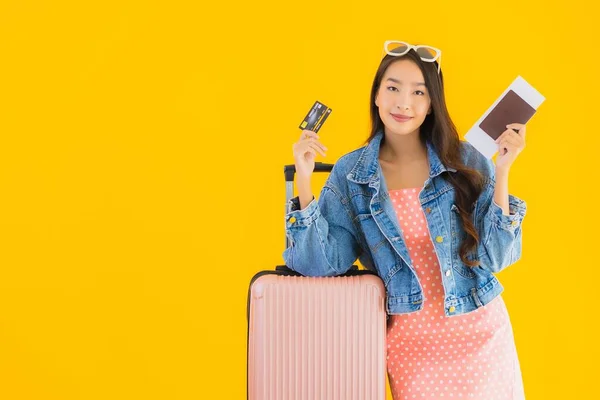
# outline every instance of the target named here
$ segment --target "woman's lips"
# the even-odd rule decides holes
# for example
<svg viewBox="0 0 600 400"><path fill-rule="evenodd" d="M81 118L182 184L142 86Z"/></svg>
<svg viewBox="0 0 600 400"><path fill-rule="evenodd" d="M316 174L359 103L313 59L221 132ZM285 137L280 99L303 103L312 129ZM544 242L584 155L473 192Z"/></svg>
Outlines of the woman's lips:
<svg viewBox="0 0 600 400"><path fill-rule="evenodd" d="M404 122L408 121L413 118L412 117L398 114L391 114L391 115L396 121L400 122Z"/></svg>

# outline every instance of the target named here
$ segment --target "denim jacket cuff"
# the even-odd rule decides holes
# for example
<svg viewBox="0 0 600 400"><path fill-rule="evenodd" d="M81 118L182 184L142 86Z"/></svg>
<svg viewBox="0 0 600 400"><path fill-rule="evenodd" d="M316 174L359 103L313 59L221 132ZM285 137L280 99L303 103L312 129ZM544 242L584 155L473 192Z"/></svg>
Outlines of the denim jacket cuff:
<svg viewBox="0 0 600 400"><path fill-rule="evenodd" d="M297 196L289 200L288 205L288 212L286 215L286 228L301 227L308 226L317 219L320 214L320 210L317 202L314 197L305 209L300 210L299 198Z"/></svg>
<svg viewBox="0 0 600 400"><path fill-rule="evenodd" d="M512 231L516 230L520 226L525 215L527 206L525 201L515 196L509 194L509 211L510 215L504 215L501 207L492 199L492 203L491 207L493 207L492 213L492 218L495 224L501 228Z"/></svg>

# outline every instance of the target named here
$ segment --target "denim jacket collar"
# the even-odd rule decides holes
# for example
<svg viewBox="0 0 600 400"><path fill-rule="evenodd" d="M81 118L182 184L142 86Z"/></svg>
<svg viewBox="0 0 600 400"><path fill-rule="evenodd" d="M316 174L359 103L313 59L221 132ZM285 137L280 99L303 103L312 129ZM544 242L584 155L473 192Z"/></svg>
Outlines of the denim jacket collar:
<svg viewBox="0 0 600 400"><path fill-rule="evenodd" d="M381 142L384 136L383 131L379 131L369 144L364 147L360 155L358 160L347 177L349 180L359 184L366 184L378 178L378 158ZM431 179L445 171L449 171L456 172L456 169L445 166L439 158L432 144L427 140L426 142L430 173L429 175Z"/></svg>

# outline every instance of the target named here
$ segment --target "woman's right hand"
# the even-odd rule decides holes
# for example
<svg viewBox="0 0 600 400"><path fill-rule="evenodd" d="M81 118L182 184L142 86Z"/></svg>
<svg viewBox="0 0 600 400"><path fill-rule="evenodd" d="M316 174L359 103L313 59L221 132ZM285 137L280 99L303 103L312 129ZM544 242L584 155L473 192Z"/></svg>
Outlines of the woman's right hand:
<svg viewBox="0 0 600 400"><path fill-rule="evenodd" d="M318 141L319 137L315 132L308 130L303 130L298 142L294 143L293 148L293 153L295 161L296 172L299 178L305 177L310 177L314 170L315 164L315 158L318 153L325 157L327 148Z"/></svg>

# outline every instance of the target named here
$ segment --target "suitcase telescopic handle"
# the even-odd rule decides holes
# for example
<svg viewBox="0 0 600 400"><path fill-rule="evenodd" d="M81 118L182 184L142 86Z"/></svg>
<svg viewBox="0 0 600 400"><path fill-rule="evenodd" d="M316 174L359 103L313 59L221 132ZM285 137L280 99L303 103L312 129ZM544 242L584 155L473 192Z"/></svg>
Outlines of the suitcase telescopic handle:
<svg viewBox="0 0 600 400"><path fill-rule="evenodd" d="M293 196L293 186L296 169L294 164L284 166L284 171L286 182L286 212L287 210L287 203ZM315 162L314 172L324 172L331 173L334 164ZM370 273L373 273L370 271L360 271L357 265L352 265L350 269L344 274L339 276L352 276ZM277 273L288 275L302 275L297 272L292 270L284 264L276 267ZM286 241L285 243L286 249L289 245L289 240L286 235Z"/></svg>

